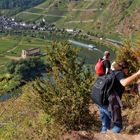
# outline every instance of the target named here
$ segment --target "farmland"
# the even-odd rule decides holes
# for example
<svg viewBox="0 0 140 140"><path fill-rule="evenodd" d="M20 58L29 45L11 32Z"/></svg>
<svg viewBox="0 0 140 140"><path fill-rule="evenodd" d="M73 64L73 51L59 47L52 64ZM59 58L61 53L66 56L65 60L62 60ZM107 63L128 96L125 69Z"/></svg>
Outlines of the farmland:
<svg viewBox="0 0 140 140"><path fill-rule="evenodd" d="M1 52L0 61L0 65L4 65L5 64L11 60L13 59L16 60L20 59L21 55L21 51L24 49L33 48L40 48L41 52L43 53L47 53L47 48L50 47L51 47L52 42L51 40L39 39L41 38L26 37L18 36L20 37L14 36L4 36L0 38L0 54ZM81 50L79 56L86 59L86 64L95 64L96 60L97 62L98 57L101 57L102 55L102 53L95 51L88 50L87 48L81 48ZM100 50L105 51L107 49L108 49L113 53L111 54L115 53L110 49L112 48L108 48L98 45L100 46L97 46ZM86 43L87 44L92 43L93 45L93 42L87 40ZM114 57L113 54L112 56ZM75 47L77 47L76 45Z"/></svg>
<svg viewBox="0 0 140 140"><path fill-rule="evenodd" d="M4 36L0 38L0 55L1 53L0 65L2 65L9 61L9 59L11 55L12 57L10 58L14 57L12 58L16 57L19 58L21 54L22 49L35 48L40 48L42 52L45 52L46 48L46 46L49 46L50 45L50 41L42 40L37 38L25 37L5 36ZM7 57L8 55L9 57Z"/></svg>

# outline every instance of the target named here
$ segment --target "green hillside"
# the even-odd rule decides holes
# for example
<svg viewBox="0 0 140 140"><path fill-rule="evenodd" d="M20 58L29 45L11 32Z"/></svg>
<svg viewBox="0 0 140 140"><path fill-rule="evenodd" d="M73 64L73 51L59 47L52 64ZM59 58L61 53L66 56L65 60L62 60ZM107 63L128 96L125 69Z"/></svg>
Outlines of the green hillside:
<svg viewBox="0 0 140 140"><path fill-rule="evenodd" d="M41 20L39 19L45 18L47 22L54 23L59 27L70 28L78 28L86 31L89 32L94 35L105 36L113 38L117 38L122 34L130 34L134 35L139 32L138 31L140 26L139 16L140 8L140 1L138 0L117 0L119 1L111 0L104 0L86 1L78 0L80 1L70 0L56 0L52 1L50 0L46 0L46 1L32 8L26 10L19 13L14 16L17 20L23 20L31 22Z"/></svg>
<svg viewBox="0 0 140 140"><path fill-rule="evenodd" d="M133 140L140 137L140 82L139 78L140 72L140 31L140 0L0 0L0 88L0 140L96 140L122 140L119 136L127 140ZM91 89L97 77L95 73L95 65L98 59L103 57L103 54L106 50L110 52L110 61L119 62L123 60L127 61L129 67L129 71L128 75L135 74L126 80L129 81L137 76L137 79L128 86L122 97L122 101L123 107L122 112L123 128L121 133L112 135L112 128L113 124L111 124L111 129L105 134L100 134L101 123L98 108L91 99ZM23 55L27 55L27 59L23 59ZM112 94L117 92L112 89ZM99 134L99 138L95 137ZM41 50L36 52L35 50Z"/></svg>

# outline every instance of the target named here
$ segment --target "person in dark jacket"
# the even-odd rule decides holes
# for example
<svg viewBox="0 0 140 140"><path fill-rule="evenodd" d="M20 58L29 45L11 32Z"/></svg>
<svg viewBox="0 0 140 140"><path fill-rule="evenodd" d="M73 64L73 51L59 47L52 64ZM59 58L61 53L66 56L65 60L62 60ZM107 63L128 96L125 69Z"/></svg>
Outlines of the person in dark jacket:
<svg viewBox="0 0 140 140"><path fill-rule="evenodd" d="M120 82L116 82L116 84L114 86L114 92L110 95L108 99L109 101L109 105L100 107L100 116L102 123L102 127L101 132L105 133L110 128L111 120L112 122L112 131L115 133L119 133L121 130L123 126L122 125L122 120L121 109L122 107L121 98L126 86L128 85L139 76L140 76L140 70L132 75L126 78L125 77L128 73L128 64L124 61L123 61L115 65L113 70L117 79Z"/></svg>

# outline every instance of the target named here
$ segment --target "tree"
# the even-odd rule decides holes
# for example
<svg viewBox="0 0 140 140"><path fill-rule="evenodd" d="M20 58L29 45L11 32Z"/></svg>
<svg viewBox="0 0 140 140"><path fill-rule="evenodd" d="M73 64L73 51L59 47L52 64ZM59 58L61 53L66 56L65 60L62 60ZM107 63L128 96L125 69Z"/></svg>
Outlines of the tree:
<svg viewBox="0 0 140 140"><path fill-rule="evenodd" d="M20 79L23 80L27 81L35 79L37 76L41 76L42 73L46 71L46 69L45 71L46 67L43 61L38 57L30 57L32 58L24 59L23 59L19 61L13 61L9 63L8 62L7 68L7 72L16 76L17 75L18 75L22 78Z"/></svg>
<svg viewBox="0 0 140 140"><path fill-rule="evenodd" d="M54 42L54 44L49 49L47 55L47 60L50 64L52 69L51 69L50 73L47 74L47 76L46 80L41 80L43 79L38 80L34 83L33 90L35 92L41 96L43 106L46 112L53 117L56 121L58 123L64 126L68 130L72 129L76 130L89 128L92 124L90 121L94 119L93 115L92 117L89 112L90 94L91 85L93 80L93 76L88 69L86 69L85 65L84 60L80 59L78 55L79 51L65 42Z"/></svg>

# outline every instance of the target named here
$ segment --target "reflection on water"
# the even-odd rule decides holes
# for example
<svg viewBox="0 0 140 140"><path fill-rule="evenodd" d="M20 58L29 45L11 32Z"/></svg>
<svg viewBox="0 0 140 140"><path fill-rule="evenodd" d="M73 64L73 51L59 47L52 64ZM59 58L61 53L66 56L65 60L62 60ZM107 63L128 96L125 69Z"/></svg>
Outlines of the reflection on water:
<svg viewBox="0 0 140 140"><path fill-rule="evenodd" d="M100 51L98 52L103 53L103 51L98 49L97 46L90 44L81 43L81 42L73 40L69 40L69 42L75 45L77 45L83 47L88 48L88 50L95 51Z"/></svg>

